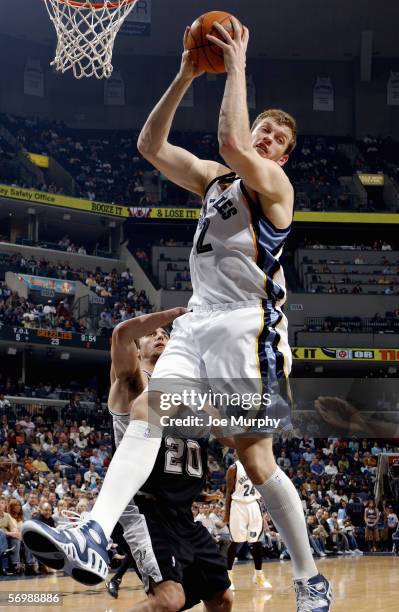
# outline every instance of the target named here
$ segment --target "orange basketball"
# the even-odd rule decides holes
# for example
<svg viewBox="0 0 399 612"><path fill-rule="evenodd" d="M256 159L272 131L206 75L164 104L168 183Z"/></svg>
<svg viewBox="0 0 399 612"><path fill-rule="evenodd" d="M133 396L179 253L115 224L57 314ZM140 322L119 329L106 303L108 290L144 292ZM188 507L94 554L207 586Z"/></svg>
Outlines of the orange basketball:
<svg viewBox="0 0 399 612"><path fill-rule="evenodd" d="M210 34L218 38L223 39L219 32L214 26L215 22L221 23L228 32L233 34L232 14L221 11L212 11L200 16L191 26L185 42L185 48L189 50L193 61L200 69L210 73L221 73L225 72L224 58L222 49L207 39L205 35ZM243 33L243 28L241 24L241 36Z"/></svg>

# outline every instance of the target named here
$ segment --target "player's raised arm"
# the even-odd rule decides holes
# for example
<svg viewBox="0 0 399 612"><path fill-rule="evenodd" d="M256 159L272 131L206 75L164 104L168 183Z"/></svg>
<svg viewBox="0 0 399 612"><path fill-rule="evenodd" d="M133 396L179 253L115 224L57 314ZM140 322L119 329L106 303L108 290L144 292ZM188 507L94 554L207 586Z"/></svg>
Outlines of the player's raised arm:
<svg viewBox="0 0 399 612"><path fill-rule="evenodd" d="M138 350L135 341L144 336L148 335L159 328L169 325L178 317L186 313L188 309L181 307L140 316L124 321L116 326L112 334L111 353L111 368L110 372L111 386L108 400L109 408L116 412L126 412L129 403L137 397L144 389L146 381L141 372Z"/></svg>
<svg viewBox="0 0 399 612"><path fill-rule="evenodd" d="M184 51L179 72L166 92L150 114L140 133L137 146L140 153L144 157L170 180L189 191L196 193L202 197L210 181L217 176L226 172L225 167L213 161L202 160L185 149L171 144L168 140L173 119L181 100L195 78L202 74L192 61L189 51ZM184 36L187 36L188 28Z"/></svg>
<svg viewBox="0 0 399 612"><path fill-rule="evenodd" d="M245 185L266 198L268 202L261 202L264 212L272 216L272 220L279 227L285 228L292 222L293 188L281 166L287 161L286 148L289 144L290 134L286 126L282 126L273 137L280 148L276 147L271 151L266 140L260 132L255 135L259 142L254 142L254 136L251 132L247 103L246 70L246 53L249 37L247 27L242 34L239 23L233 18L234 30L234 38L218 23L214 24L224 39L208 35L210 41L222 48L227 72L225 90L220 112L218 137L220 153L227 165L243 179Z"/></svg>

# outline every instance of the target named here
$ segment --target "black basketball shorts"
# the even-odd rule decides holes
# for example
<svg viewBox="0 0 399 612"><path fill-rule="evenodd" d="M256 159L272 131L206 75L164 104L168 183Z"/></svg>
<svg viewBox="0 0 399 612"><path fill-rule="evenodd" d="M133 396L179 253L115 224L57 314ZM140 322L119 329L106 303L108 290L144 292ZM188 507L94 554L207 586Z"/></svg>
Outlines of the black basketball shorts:
<svg viewBox="0 0 399 612"><path fill-rule="evenodd" d="M135 549L133 555L146 591L151 591L151 585L171 580L183 585L186 599L184 610L189 609L200 602L209 600L218 593L222 592L230 586L225 559L220 554L213 539L207 530L201 523L193 521L190 511L173 508L156 500L138 495L135 500L140 512L135 519L134 533Z"/></svg>

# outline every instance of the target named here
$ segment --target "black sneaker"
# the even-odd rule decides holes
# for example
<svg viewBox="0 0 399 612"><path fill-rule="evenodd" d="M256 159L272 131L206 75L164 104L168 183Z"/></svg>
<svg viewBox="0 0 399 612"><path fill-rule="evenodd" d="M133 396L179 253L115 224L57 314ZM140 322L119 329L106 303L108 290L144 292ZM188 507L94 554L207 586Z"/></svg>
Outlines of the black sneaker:
<svg viewBox="0 0 399 612"><path fill-rule="evenodd" d="M106 582L106 588L108 592L113 598L117 599L118 597L120 583L120 579L112 579L108 582Z"/></svg>

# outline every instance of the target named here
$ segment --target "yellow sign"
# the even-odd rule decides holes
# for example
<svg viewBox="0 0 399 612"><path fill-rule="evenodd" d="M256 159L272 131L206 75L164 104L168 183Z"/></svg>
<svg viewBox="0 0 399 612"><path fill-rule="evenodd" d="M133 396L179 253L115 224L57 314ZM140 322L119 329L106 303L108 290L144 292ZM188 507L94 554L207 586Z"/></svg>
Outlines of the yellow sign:
<svg viewBox="0 0 399 612"><path fill-rule="evenodd" d="M43 192L0 184L0 197L31 203L68 208L102 215L122 218L151 219L182 220L197 220L200 215L201 209L195 208L149 207L129 207L125 205L117 205ZM392 213L318 212L296 211L294 217L294 222L334 223L399 224L399 214Z"/></svg>
<svg viewBox="0 0 399 612"><path fill-rule="evenodd" d="M43 168L48 168L49 166L49 157L45 155L38 154L32 153L28 153L28 156L31 162L37 166Z"/></svg>
<svg viewBox="0 0 399 612"><path fill-rule="evenodd" d="M361 213L315 212L297 211L294 215L294 222L335 223L342 223L395 224L399 223L399 214L393 213ZM163 219L198 219L200 215L201 209L169 208L133 207L129 209L129 216L134 218Z"/></svg>
<svg viewBox="0 0 399 612"><path fill-rule="evenodd" d="M382 174L359 173L357 176L362 184L362 185L367 186L383 186L384 184L384 175Z"/></svg>
<svg viewBox="0 0 399 612"><path fill-rule="evenodd" d="M161 208L139 207L131 207L129 210L129 216L133 218L156 219L188 220L195 220L199 219L201 209L197 208L190 209L184 208Z"/></svg>
<svg viewBox="0 0 399 612"><path fill-rule="evenodd" d="M368 224L399 224L399 214L395 213L366 213L344 212L317 212L297 211L294 215L294 222L335 223L359 224L363 223Z"/></svg>
<svg viewBox="0 0 399 612"><path fill-rule="evenodd" d="M7 185L0 185L0 197L26 202L67 208L109 216L125 218L129 216L128 209L126 206L122 206L87 200L56 194L41 192L35 190L9 186Z"/></svg>
<svg viewBox="0 0 399 612"><path fill-rule="evenodd" d="M399 362L399 348L332 348L310 347L294 347L292 350L294 360L331 361L352 361L375 362Z"/></svg>

